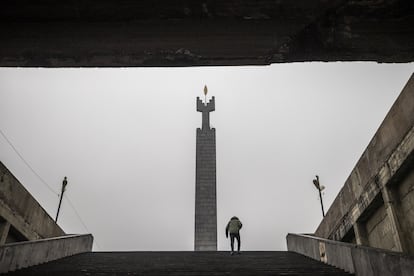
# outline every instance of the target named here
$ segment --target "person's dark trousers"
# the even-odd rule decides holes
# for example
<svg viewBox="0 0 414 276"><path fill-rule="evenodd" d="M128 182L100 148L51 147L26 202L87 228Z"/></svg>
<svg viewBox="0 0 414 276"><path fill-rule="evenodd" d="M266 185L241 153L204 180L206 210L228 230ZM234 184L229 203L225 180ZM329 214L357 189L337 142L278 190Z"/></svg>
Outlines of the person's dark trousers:
<svg viewBox="0 0 414 276"><path fill-rule="evenodd" d="M231 249L232 252L234 252L234 241L235 237L237 239L238 247L238 253L240 250L240 234L234 234L230 233Z"/></svg>

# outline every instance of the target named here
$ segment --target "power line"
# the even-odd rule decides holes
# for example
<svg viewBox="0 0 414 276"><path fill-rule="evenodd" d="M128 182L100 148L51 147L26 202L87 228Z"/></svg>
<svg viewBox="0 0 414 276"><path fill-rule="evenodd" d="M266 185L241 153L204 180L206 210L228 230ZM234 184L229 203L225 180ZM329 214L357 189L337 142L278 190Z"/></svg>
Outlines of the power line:
<svg viewBox="0 0 414 276"><path fill-rule="evenodd" d="M65 195L65 197L67 200L67 201L75 213L81 223L86 231L88 232L86 233L91 233L84 222L83 221L76 209L72 203L68 196ZM94 240L99 250L101 248L98 243L95 237Z"/></svg>
<svg viewBox="0 0 414 276"><path fill-rule="evenodd" d="M0 128L0 133L6 141L18 156L24 163L40 181L54 194L58 196L60 195L53 190L53 189L33 168L24 158L19 152L13 144L7 137L1 129ZM65 196L68 202L78 218L81 223L87 232L90 233L86 225L83 221L76 209L72 203L68 196ZM99 250L101 248L95 238L94 240Z"/></svg>
<svg viewBox="0 0 414 276"><path fill-rule="evenodd" d="M86 231L89 233L90 233L90 232L87 227L86 225L83 221L76 209L69 198L69 196L68 198L65 194L65 197L73 210Z"/></svg>
<svg viewBox="0 0 414 276"><path fill-rule="evenodd" d="M47 184L45 180L37 173L23 157L18 151L15 147L7 137L1 129L0 128L0 133L15 152L18 156L26 165L41 182L54 194L58 196L59 194L56 192L54 190L51 186Z"/></svg>

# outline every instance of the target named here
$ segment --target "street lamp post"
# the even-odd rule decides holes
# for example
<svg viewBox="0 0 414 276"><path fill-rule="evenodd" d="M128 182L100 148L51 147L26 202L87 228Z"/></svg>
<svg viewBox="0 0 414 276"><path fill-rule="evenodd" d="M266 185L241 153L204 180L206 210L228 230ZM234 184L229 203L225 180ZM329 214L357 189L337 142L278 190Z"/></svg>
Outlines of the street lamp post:
<svg viewBox="0 0 414 276"><path fill-rule="evenodd" d="M325 189L326 188L322 185L320 185L319 178L319 177L317 174L316 177L313 181L313 183L318 190L319 194L319 195L321 206L323 217L325 217L324 207L323 204L322 195L321 191Z"/></svg>
<svg viewBox="0 0 414 276"><path fill-rule="evenodd" d="M59 203L57 212L55 222L57 223L58 218L59 214L62 201L63 195L65 191L65 189L67 185L67 177L65 176L63 181L62 184L62 191L61 191Z"/></svg>

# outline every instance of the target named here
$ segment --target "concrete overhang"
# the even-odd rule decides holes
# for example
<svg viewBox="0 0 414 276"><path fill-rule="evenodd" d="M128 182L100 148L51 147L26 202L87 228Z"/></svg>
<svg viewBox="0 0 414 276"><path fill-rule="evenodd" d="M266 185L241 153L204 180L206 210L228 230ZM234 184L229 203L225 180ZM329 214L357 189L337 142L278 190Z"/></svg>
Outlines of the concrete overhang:
<svg viewBox="0 0 414 276"><path fill-rule="evenodd" d="M410 0L224 0L99 0L3 0L0 5L0 67L127 67L168 66L249 65L265 65L276 63L310 61L365 61L388 62L414 62L414 1Z"/></svg>

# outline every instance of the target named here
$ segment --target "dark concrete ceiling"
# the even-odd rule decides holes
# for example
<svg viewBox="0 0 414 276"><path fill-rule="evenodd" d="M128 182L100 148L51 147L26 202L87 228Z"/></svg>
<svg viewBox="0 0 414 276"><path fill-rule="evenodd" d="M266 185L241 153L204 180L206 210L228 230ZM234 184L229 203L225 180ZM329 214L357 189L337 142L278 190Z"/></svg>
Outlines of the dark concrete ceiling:
<svg viewBox="0 0 414 276"><path fill-rule="evenodd" d="M0 66L88 67L129 66L190 66L213 65L264 65L274 63L305 61L354 61L407 62L414 61L414 0L214 0L25 0L3 0L0 4Z"/></svg>

